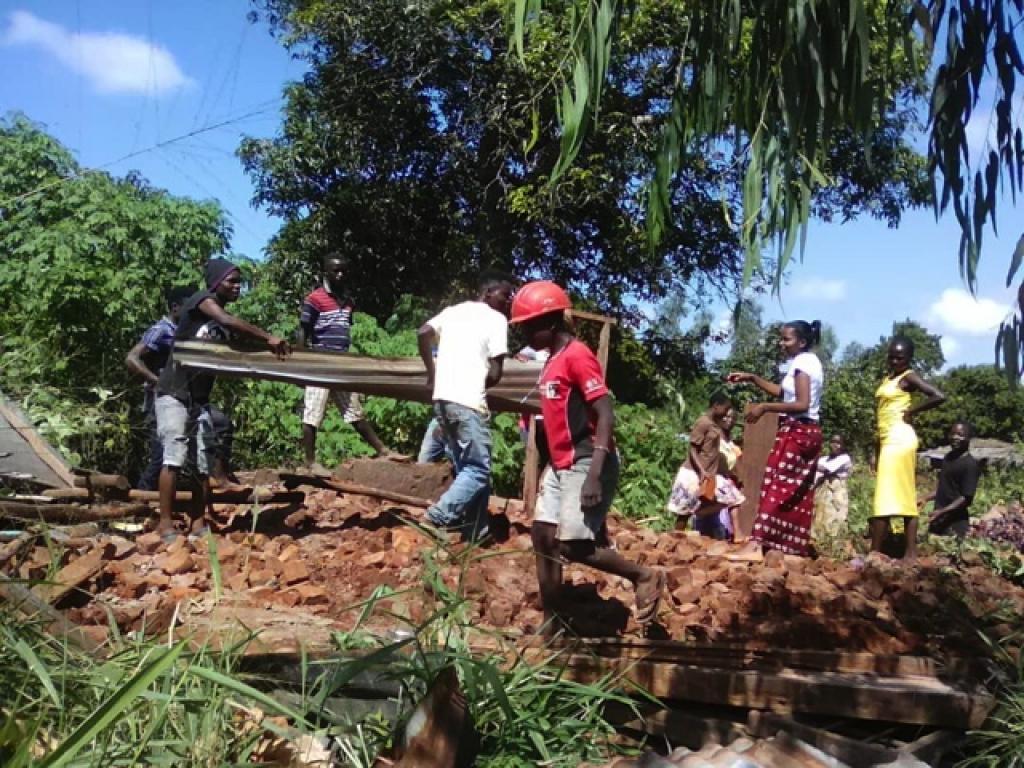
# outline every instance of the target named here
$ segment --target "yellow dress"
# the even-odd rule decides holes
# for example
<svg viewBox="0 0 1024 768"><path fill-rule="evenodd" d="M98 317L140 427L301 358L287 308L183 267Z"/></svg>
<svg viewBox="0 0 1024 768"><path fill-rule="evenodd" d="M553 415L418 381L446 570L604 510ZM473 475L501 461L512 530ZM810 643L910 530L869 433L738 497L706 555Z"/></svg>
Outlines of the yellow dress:
<svg viewBox="0 0 1024 768"><path fill-rule="evenodd" d="M880 450L874 500L873 517L918 517L915 479L916 457L918 441L914 428L904 420L904 415L911 404L911 395L899 387L900 381L908 374L909 370L896 377L885 379L876 391L878 424L880 439Z"/></svg>

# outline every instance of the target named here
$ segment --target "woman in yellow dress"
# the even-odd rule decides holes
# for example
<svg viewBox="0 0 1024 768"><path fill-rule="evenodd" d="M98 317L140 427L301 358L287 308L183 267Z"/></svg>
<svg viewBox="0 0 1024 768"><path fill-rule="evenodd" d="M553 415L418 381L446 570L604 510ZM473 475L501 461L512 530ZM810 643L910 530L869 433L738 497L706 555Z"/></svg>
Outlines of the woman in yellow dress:
<svg viewBox="0 0 1024 768"><path fill-rule="evenodd" d="M870 521L871 549L879 552L890 529L890 520L894 517L904 517L906 541L904 559L916 559L917 520L918 514L915 474L918 440L912 425L913 415L938 406L946 399L944 394L921 378L911 367L915 347L909 338L897 336L890 343L887 355L889 374L876 390L879 439L878 463L873 515ZM916 405L912 405L913 393L921 393L926 397Z"/></svg>

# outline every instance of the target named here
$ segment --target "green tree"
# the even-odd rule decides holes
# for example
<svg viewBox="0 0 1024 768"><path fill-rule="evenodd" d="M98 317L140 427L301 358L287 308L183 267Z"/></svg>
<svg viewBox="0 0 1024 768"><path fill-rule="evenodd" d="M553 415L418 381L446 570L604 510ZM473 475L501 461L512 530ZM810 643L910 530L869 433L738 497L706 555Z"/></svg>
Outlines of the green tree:
<svg viewBox="0 0 1024 768"><path fill-rule="evenodd" d="M652 121L662 134L661 146L649 161L648 229L652 243L659 243L677 220L670 195L674 178L691 163L692 153L731 139L736 162L743 165L741 237L747 252L747 273L759 263L764 244L774 239L779 250L776 284L813 209L812 199L820 189L837 187L832 163L851 140L869 148L885 116L903 99L928 103L928 165L935 191L933 202L937 215L951 207L961 227L959 262L969 285L974 286L985 223L995 224L999 191L1024 192L1024 141L1015 117L1017 79L1024 71L1018 31L1024 21L1024 2L919 0L760 0L756 2L686 1L683 22L667 28L664 45L648 49L663 82L671 83L671 96ZM508 8L517 49L552 46L549 18L570 19L568 29L555 41L564 55L559 98L562 143L554 177L564 174L585 151L592 136L613 129L604 100L616 77L616 52L628 46L643 23L640 0L582 0L572 2L508 1ZM989 93L993 93L993 133L980 160L973 164L967 137L968 121ZM923 72L930 64L931 88L905 89L905 68ZM1009 281L1024 259L1024 238L1011 261ZM532 62L520 55L528 72Z"/></svg>
<svg viewBox="0 0 1024 768"><path fill-rule="evenodd" d="M957 420L966 420L972 424L978 437L993 438L1011 442L1019 441L1024 420L1024 392L1010 386L1009 382L991 365L953 367L934 382L947 395L948 401L940 408L924 413L914 423L923 445L934 446L948 444L947 436L950 425Z"/></svg>
<svg viewBox="0 0 1024 768"><path fill-rule="evenodd" d="M521 50L505 24L505 0L405 2L401 0L356 0L343 4L309 0L260 0L258 14L311 69L303 82L289 85L282 133L272 141L245 140L239 152L256 185L255 201L286 220L270 251L275 281L297 294L305 289L310 267L327 249L342 249L353 257L352 287L367 312L387 316L397 296L411 291L438 302L484 265L499 264L521 275L542 275L566 284L608 311L636 301L682 296L693 305L715 293L733 293L742 276L739 223L743 176L725 146L702 146L686 156L664 196L678 226L667 227L653 251L644 235L644 185L675 80L665 73L679 31L690 26L690 4L657 0L638 1L627 32L613 53L602 98L603 131L591 135L551 186L565 138L547 91L566 57L557 41L571 30L568 0L549 6L559 12L538 16L523 69L514 53ZM925 200L923 164L901 137L910 112L885 109L870 142L851 137L829 160L836 187L811 200L817 216L847 218L866 212L896 222L904 206ZM903 60L890 59L904 90L916 88L920 73Z"/></svg>
<svg viewBox="0 0 1024 768"><path fill-rule="evenodd" d="M65 148L22 115L0 120L0 302L0 387L45 412L58 439L73 454L82 452L89 440L91 461L119 464L141 444L128 438L129 409L141 400L141 387L124 371L123 358L147 326L164 314L163 291L173 285L198 284L202 262L227 248L230 231L219 204L178 198L152 187L136 173L121 178L80 167Z"/></svg>

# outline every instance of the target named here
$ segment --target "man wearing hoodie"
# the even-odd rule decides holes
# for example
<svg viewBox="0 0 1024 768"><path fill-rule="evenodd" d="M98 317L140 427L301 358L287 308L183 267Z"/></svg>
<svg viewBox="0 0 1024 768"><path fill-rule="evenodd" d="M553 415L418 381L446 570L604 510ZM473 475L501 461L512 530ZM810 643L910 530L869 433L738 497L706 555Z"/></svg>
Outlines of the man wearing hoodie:
<svg viewBox="0 0 1024 768"><path fill-rule="evenodd" d="M214 428L210 411L210 395L215 379L214 374L184 367L176 361L172 347L170 358L159 377L155 407L158 433L163 446L163 466L159 477L160 515L157 531L165 536L173 532L172 514L178 475L189 459L193 461L198 478L193 484L192 527L198 529L206 509L209 469L212 457L207 454L213 443ZM207 264L205 270L206 289L196 292L183 304L174 338L175 342L193 340L225 340L235 337L261 342L282 358L291 352L286 341L229 313L224 307L239 298L241 290L241 273L238 267L227 259L213 258Z"/></svg>

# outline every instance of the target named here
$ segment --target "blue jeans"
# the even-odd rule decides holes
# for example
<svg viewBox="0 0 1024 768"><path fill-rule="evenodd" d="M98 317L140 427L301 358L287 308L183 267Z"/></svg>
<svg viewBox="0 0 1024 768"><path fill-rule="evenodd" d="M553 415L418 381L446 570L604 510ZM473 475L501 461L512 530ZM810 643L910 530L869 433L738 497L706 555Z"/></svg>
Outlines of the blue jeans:
<svg viewBox="0 0 1024 768"><path fill-rule="evenodd" d="M473 539L487 534L488 503L490 492L491 438L487 416L471 408L446 401L434 401L434 412L444 434L456 474L454 481L438 501L427 510L427 517L435 525L446 527L461 527L468 538Z"/></svg>
<svg viewBox="0 0 1024 768"><path fill-rule="evenodd" d="M440 461L446 457L448 449L446 440L436 417L433 417L429 423L426 431L422 440L417 460L418 463L427 464Z"/></svg>

